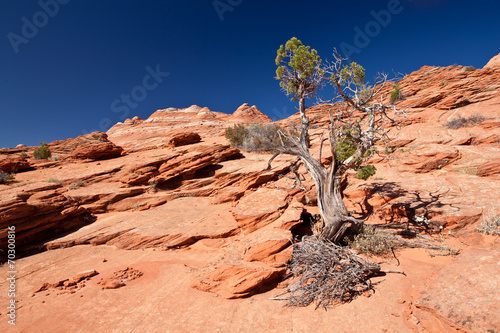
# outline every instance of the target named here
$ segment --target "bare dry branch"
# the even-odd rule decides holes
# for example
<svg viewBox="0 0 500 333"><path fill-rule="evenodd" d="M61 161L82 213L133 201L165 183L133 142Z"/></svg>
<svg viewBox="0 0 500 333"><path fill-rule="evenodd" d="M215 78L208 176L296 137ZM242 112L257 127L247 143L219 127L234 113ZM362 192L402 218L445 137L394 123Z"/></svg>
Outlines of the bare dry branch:
<svg viewBox="0 0 500 333"><path fill-rule="evenodd" d="M372 289L370 277L381 272L380 265L369 262L348 249L313 236L311 237L303 237L302 242L294 245L294 250L292 258L289 264L290 274L292 280L287 289L272 299L284 301L286 306L307 306L312 303L316 302L316 309L320 307L327 308L337 303L349 302L357 296Z"/></svg>

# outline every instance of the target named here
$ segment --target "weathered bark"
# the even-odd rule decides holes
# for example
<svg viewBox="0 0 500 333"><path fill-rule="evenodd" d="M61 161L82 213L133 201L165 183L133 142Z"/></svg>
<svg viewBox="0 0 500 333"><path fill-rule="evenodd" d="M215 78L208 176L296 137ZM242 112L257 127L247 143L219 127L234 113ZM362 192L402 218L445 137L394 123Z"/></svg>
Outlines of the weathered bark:
<svg viewBox="0 0 500 333"><path fill-rule="evenodd" d="M295 138L283 133L281 134L285 136L294 144L294 148L283 148L269 160L267 169L270 169L272 161L280 154L287 154L297 156L304 164L308 172L312 177L315 183L319 209L323 220L323 224L319 229L319 236L337 243L341 240L346 230L350 223L362 223L362 221L353 218L348 215L347 210L343 201L341 191L341 182L347 168L346 164L354 163L355 159L364 152L358 151L349 159L340 164L334 159L330 168L326 168L322 163L312 156L309 150L309 121L305 112L305 99L299 99L299 107L301 123L301 133L300 138ZM332 147L332 155L335 155Z"/></svg>
<svg viewBox="0 0 500 333"><path fill-rule="evenodd" d="M337 243L342 239L345 231L351 222L358 223L363 222L353 218L348 215L347 210L343 201L341 191L341 181L344 173L339 167L333 164L329 170L322 165L308 153L299 156L306 166L307 170L312 177L315 183L317 194L318 205L323 221L323 225L320 229L320 236Z"/></svg>
<svg viewBox="0 0 500 333"><path fill-rule="evenodd" d="M305 143L307 148L308 147L309 147L310 142L309 133L308 128L309 130L309 120L306 114L305 100L305 96L299 98L299 106L301 125L301 134L300 141Z"/></svg>

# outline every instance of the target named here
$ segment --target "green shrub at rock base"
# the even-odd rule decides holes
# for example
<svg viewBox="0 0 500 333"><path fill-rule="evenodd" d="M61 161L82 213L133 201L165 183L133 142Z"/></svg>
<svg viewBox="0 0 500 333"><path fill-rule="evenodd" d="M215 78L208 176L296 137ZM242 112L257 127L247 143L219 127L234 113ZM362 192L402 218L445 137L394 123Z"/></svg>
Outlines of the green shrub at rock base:
<svg viewBox="0 0 500 333"><path fill-rule="evenodd" d="M368 226L363 226L358 234L354 236L352 240L347 237L343 240L348 244L348 246L359 253L379 255L384 255L389 253L394 246L393 242L377 232L375 228Z"/></svg>
<svg viewBox="0 0 500 333"><path fill-rule="evenodd" d="M226 128L225 133L226 138L228 139L232 147L242 147L243 143L245 139L248 135L248 131L243 125L239 124L235 124L234 126Z"/></svg>
<svg viewBox="0 0 500 333"><path fill-rule="evenodd" d="M366 180L371 176L372 176L376 173L376 169L374 165L369 164L364 167L357 170L357 177L361 179Z"/></svg>
<svg viewBox="0 0 500 333"><path fill-rule="evenodd" d="M49 148L45 142L41 142L40 145L40 147L36 148L33 154L34 158L37 160L45 159L49 159L51 156L51 152Z"/></svg>

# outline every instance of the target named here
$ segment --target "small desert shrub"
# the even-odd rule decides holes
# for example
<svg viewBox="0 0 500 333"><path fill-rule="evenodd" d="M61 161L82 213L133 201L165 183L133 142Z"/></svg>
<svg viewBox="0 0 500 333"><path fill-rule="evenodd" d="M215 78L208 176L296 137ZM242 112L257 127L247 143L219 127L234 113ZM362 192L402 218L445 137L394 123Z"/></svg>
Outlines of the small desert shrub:
<svg viewBox="0 0 500 333"><path fill-rule="evenodd" d="M151 191L156 193L158 190L158 186L159 182L156 180L151 182L150 182L148 186Z"/></svg>
<svg viewBox="0 0 500 333"><path fill-rule="evenodd" d="M496 215L496 214L491 213L487 215L483 215L483 221L478 229L479 232L482 233L489 235L499 235L500 237L500 215Z"/></svg>
<svg viewBox="0 0 500 333"><path fill-rule="evenodd" d="M473 66L467 66L463 68L465 72L466 71L474 71L477 69Z"/></svg>
<svg viewBox="0 0 500 333"><path fill-rule="evenodd" d="M248 128L249 133L243 145L246 151L272 151L281 146L281 142L280 137L278 132L281 128L277 125L263 125L259 123L251 124Z"/></svg>
<svg viewBox="0 0 500 333"><path fill-rule="evenodd" d="M72 190L77 189L81 187L83 187L87 185L85 181L80 181L82 180L75 182L71 184L70 183L69 189Z"/></svg>
<svg viewBox="0 0 500 333"><path fill-rule="evenodd" d="M354 236L352 240L346 237L344 240L348 245L351 249L355 250L359 253L371 254L380 255L384 255L390 252L394 245L390 240L378 232L375 228L367 226L363 226L358 234Z"/></svg>
<svg viewBox="0 0 500 333"><path fill-rule="evenodd" d="M287 131L283 129L278 125L274 124L268 124L254 123L247 127L240 124L235 125L226 129L225 134L231 145L232 146L248 151L257 151L261 152L266 151L274 151L283 145L287 146L292 145L286 138L280 135L278 131L291 135L295 135L294 131Z"/></svg>
<svg viewBox="0 0 500 333"><path fill-rule="evenodd" d="M225 133L226 138L228 139L232 147L242 147L245 140L248 135L248 131L243 125L239 124L235 124L234 126L226 128Z"/></svg>
<svg viewBox="0 0 500 333"><path fill-rule="evenodd" d="M371 176L375 175L376 171L376 169L374 165L369 164L362 168L359 168L357 171L357 177L361 179L366 180Z"/></svg>
<svg viewBox="0 0 500 333"><path fill-rule="evenodd" d="M393 84L393 89L390 94L390 104L394 104L396 102L404 99L404 98L400 90L400 88L398 84Z"/></svg>
<svg viewBox="0 0 500 333"><path fill-rule="evenodd" d="M20 157L25 158L29 157L28 156L26 152L24 151L20 153Z"/></svg>
<svg viewBox="0 0 500 333"><path fill-rule="evenodd" d="M43 159L47 159L51 157L51 152L49 148L45 142L41 142L40 145L40 147L36 148L33 154L34 158L37 160Z"/></svg>
<svg viewBox="0 0 500 333"><path fill-rule="evenodd" d="M444 243L441 247L440 251L438 254L434 254L434 255L447 256L455 256L459 254L461 250L459 249L453 248Z"/></svg>
<svg viewBox="0 0 500 333"><path fill-rule="evenodd" d="M56 178L49 178L47 181L47 182L52 183L57 183L62 185L63 183L64 182Z"/></svg>
<svg viewBox="0 0 500 333"><path fill-rule="evenodd" d="M5 184L14 179L14 175L0 170L0 184Z"/></svg>
<svg viewBox="0 0 500 333"><path fill-rule="evenodd" d="M468 127L477 125L481 124L485 119L486 121L486 117L479 115L476 114L467 118L460 117L450 121L448 123L444 124L444 126L450 129L458 129L464 127Z"/></svg>

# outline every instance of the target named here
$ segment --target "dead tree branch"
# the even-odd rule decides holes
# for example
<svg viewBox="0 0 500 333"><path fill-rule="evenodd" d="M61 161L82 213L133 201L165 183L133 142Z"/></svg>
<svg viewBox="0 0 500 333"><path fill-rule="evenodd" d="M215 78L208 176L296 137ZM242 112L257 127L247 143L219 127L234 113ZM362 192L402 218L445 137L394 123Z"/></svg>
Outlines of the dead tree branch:
<svg viewBox="0 0 500 333"><path fill-rule="evenodd" d="M342 303L349 302L357 296L372 289L370 277L382 272L379 265L367 261L347 248L336 245L329 241L312 236L303 238L301 243L295 244L291 261L288 265L292 281L284 292L271 299L284 301L286 306L307 306L312 303L316 302L316 309L320 307L326 309L336 303Z"/></svg>

